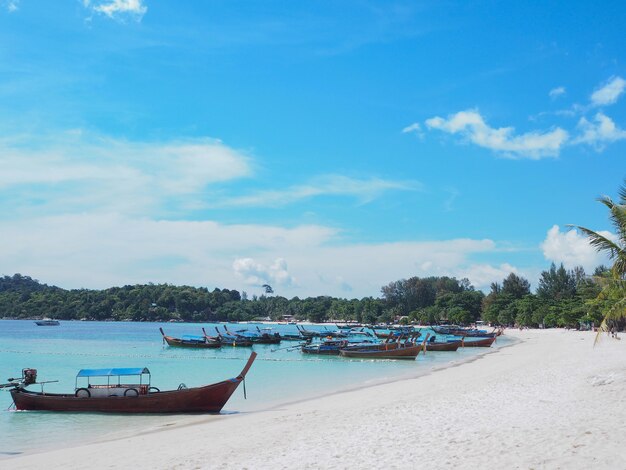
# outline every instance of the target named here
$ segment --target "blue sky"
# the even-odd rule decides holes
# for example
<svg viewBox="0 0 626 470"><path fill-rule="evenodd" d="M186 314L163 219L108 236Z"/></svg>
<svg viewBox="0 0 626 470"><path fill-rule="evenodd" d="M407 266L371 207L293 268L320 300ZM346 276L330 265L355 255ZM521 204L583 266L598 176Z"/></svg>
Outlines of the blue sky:
<svg viewBox="0 0 626 470"><path fill-rule="evenodd" d="M381 285L410 276L446 275L469 278L481 290L514 272L529 279L535 288L539 273L553 262L591 269L604 261L568 223L605 231L611 229L605 209L594 198L605 194L615 196L626 175L626 47L623 37L626 15L622 2L397 2L345 1L339 2L88 0L0 0L0 275L19 272L65 288L96 288L148 282L231 288L257 295L268 282L280 296L379 297Z"/></svg>

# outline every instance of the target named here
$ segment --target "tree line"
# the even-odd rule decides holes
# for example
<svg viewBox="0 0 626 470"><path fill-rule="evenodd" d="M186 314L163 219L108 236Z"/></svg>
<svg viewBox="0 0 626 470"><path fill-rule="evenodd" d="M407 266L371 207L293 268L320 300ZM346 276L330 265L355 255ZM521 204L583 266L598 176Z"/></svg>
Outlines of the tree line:
<svg viewBox="0 0 626 470"><path fill-rule="evenodd" d="M382 287L380 298L347 299L324 296L290 299L277 295L248 296L235 290L162 284L129 285L101 290L81 289L68 290L44 284L28 276L18 275L0 277L0 317L23 319L48 317L64 320L219 322L261 319L282 320L286 318L316 322L335 321L351 321L370 324L395 322L429 324L444 322L466 325L480 320L499 325L578 327L581 323L599 323L612 299L599 297L602 288L597 279L608 276L607 268L599 267L593 276L587 276L582 268L571 270L552 264L548 270L542 272L536 292L531 294L529 281L512 273L500 283L493 283L488 294L474 288L468 280L449 277L413 277L392 282Z"/></svg>

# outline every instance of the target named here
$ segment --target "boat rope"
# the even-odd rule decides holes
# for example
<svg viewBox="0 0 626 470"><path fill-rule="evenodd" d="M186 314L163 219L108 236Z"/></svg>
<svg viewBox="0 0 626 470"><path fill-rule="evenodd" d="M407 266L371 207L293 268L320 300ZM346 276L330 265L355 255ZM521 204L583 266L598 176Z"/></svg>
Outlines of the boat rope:
<svg viewBox="0 0 626 470"><path fill-rule="evenodd" d="M245 378L245 376L242 381L243 383L243 389L244 395L244 399L247 399L246 385Z"/></svg>

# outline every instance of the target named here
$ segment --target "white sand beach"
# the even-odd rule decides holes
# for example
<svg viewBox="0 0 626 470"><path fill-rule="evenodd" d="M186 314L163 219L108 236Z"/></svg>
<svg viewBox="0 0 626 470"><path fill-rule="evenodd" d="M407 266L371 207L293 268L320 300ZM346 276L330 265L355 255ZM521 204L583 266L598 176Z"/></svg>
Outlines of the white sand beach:
<svg viewBox="0 0 626 470"><path fill-rule="evenodd" d="M421 377L364 388L248 414L192 419L189 425L168 427L141 435L6 459L2 464L14 469L133 468L179 469L216 468L232 469L415 468L425 466L429 468L586 469L626 469L626 337L620 341L605 338L593 349L594 333L557 330L506 331L522 341L467 363L437 371Z"/></svg>

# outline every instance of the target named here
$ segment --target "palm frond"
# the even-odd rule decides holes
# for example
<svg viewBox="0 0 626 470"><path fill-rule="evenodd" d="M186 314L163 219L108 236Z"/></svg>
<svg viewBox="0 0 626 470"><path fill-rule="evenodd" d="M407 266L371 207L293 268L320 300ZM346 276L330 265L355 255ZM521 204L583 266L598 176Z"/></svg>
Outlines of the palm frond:
<svg viewBox="0 0 626 470"><path fill-rule="evenodd" d="M594 346L598 343L603 332L609 333L608 322L626 319L626 281L619 279L611 279L605 284L598 298L609 298L612 290L614 296L617 295L617 301L608 309L598 330L594 342Z"/></svg>
<svg viewBox="0 0 626 470"><path fill-rule="evenodd" d="M613 259L618 256L622 248L614 242L610 240L604 236L590 229L575 225L571 225L576 228L585 234L589 239L590 244L598 251L605 251L609 252L609 257Z"/></svg>
<svg viewBox="0 0 626 470"><path fill-rule="evenodd" d="M608 196L602 196L596 199L596 200L604 205L608 208L610 209L615 205L611 198Z"/></svg>
<svg viewBox="0 0 626 470"><path fill-rule="evenodd" d="M617 232L617 235L621 242L622 246L626 246L626 205L616 205L611 209L611 213L610 218Z"/></svg>
<svg viewBox="0 0 626 470"><path fill-rule="evenodd" d="M626 184L621 186L618 193L620 197L620 204L625 205L626 205Z"/></svg>
<svg viewBox="0 0 626 470"><path fill-rule="evenodd" d="M601 338L602 333L608 333L609 331L608 324L606 319L604 319L601 324L600 327L598 327L596 336L595 337L593 346L595 347L600 340Z"/></svg>

